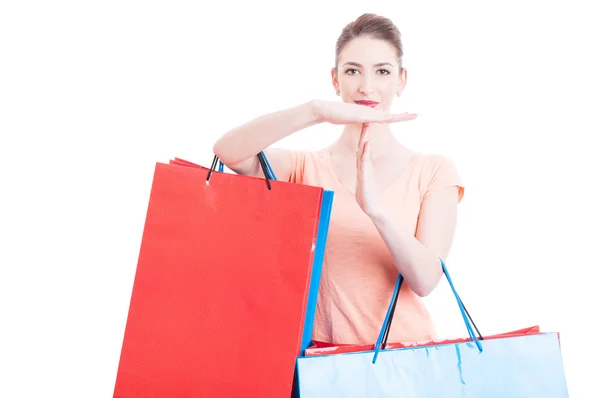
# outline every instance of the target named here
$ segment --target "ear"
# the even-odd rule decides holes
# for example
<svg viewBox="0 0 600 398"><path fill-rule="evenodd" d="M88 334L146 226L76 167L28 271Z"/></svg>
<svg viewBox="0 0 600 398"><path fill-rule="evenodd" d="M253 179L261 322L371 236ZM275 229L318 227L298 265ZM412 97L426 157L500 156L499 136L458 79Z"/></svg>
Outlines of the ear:
<svg viewBox="0 0 600 398"><path fill-rule="evenodd" d="M331 72L332 84L334 88L336 91L336 93L339 92L339 82L335 68L331 68Z"/></svg>
<svg viewBox="0 0 600 398"><path fill-rule="evenodd" d="M398 84L396 92L399 97L400 94L404 89L406 85L407 79L407 72L406 68L402 68L398 82Z"/></svg>

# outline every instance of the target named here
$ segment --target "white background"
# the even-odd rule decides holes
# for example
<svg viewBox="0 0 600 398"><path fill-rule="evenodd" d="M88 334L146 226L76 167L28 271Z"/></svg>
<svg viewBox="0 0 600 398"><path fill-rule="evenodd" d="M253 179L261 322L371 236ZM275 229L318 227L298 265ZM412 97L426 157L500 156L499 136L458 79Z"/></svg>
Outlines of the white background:
<svg viewBox="0 0 600 398"><path fill-rule="evenodd" d="M590 397L597 393L598 347L598 293L599 157L595 142L600 129L598 114L599 65L597 51L600 32L590 1L379 1L331 1L212 3L169 1L2 1L0 14L0 397L112 397L155 163L178 157L209 166L213 142L225 131L253 117L315 98L337 100L330 83L335 41L344 25L366 11L391 17L402 31L409 79L407 88L394 110L416 112L419 119L393 126L398 138L415 150L445 154L455 161L466 186L455 243L447 263L458 290L483 334L492 334L538 324L546 331L559 331L571 397ZM442 337L463 337L466 332L446 282L427 299ZM324 124L305 130L277 144L283 147L318 149L336 139L340 127Z"/></svg>

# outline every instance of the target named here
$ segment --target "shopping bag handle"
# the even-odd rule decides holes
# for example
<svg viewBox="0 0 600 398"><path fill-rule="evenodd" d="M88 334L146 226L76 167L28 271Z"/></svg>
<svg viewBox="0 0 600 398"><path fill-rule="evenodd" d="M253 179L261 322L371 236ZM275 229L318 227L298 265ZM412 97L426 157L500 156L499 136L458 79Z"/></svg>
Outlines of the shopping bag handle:
<svg viewBox="0 0 600 398"><path fill-rule="evenodd" d="M390 304L376 343L374 349L374 353L373 364L376 361L378 354L382 347L386 345L392 321L401 287L404 279L402 275L399 274ZM442 269L448 281L452 291L456 299L468 333L470 338L477 346L480 352L482 351L482 346L479 340L484 339L478 329L460 298L455 288L451 278L443 260L440 258ZM474 327L479 337L479 339L475 336L475 333L472 328Z"/></svg>
<svg viewBox="0 0 600 398"><path fill-rule="evenodd" d="M268 160L263 150L257 156L264 174L268 189L271 190L270 180L276 180L276 177ZM211 175L216 168L218 162L218 171L222 173L224 169L224 165L220 159L215 155L210 169L206 179L207 183L210 179Z"/></svg>

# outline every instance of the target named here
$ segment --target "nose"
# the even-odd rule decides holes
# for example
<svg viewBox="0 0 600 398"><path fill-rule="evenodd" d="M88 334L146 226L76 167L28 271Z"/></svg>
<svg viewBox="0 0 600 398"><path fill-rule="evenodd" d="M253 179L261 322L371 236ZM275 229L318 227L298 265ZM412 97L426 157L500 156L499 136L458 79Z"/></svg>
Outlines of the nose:
<svg viewBox="0 0 600 398"><path fill-rule="evenodd" d="M366 73L362 75L359 88L359 91L363 94L367 95L372 93L373 91L373 86L370 75Z"/></svg>

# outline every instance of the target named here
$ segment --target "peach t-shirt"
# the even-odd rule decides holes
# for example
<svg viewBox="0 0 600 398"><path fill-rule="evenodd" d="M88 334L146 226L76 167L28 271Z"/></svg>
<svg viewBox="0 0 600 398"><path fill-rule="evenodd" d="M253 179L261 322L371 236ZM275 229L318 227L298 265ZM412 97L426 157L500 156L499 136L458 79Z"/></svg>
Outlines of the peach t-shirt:
<svg viewBox="0 0 600 398"><path fill-rule="evenodd" d="M368 344L375 343L389 305L398 274L390 253L371 220L359 207L353 194L342 183L336 173L331 155L327 149L314 152L302 151L292 151L294 164L290 182L322 187L335 192L325 253L313 333L314 340L343 344ZM446 186L458 186L460 202L463 192L456 169L450 160L440 155L417 154L399 177L382 191L383 199L393 206L396 221L416 232L421 202L428 195ZM421 299L404 284L401 290L388 339L389 342L424 340L435 338L435 331L428 312Z"/></svg>

